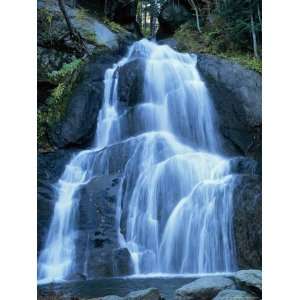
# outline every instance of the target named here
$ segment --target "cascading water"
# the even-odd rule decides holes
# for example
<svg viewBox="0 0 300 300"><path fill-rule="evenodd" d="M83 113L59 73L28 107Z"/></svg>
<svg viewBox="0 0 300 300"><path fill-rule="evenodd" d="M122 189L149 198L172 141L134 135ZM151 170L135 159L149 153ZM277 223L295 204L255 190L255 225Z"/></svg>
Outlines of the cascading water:
<svg viewBox="0 0 300 300"><path fill-rule="evenodd" d="M91 149L83 151L76 155L67 166L57 185L58 198L45 247L40 256L38 278L47 281L66 279L72 272L75 251L75 217L79 199L78 190L95 175L96 169L108 175L111 161L110 145L125 144L128 154L125 162L116 215L120 246L129 248L136 274L165 273L197 273L233 271L235 267L235 257L234 240L232 234L232 197L233 181L228 160L220 155L221 151L213 106L207 90L196 68L197 59L193 55L177 53L167 46L160 46L145 39L132 44L126 57L106 71L104 101L102 108L99 113L94 143ZM144 97L132 108L123 108L118 99L118 71L121 66L138 59L145 61L144 86Z"/></svg>

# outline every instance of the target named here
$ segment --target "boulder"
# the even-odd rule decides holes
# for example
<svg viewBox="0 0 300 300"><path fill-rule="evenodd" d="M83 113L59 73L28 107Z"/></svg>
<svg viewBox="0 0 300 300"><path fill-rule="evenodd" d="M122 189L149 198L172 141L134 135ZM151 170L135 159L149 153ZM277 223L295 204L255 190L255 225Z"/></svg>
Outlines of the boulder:
<svg viewBox="0 0 300 300"><path fill-rule="evenodd" d="M133 274L134 270L133 265L131 258L130 251L126 248L121 248L117 249L113 249L113 271L114 275L120 276Z"/></svg>
<svg viewBox="0 0 300 300"><path fill-rule="evenodd" d="M236 283L239 287L248 291L255 294L256 295L261 298L262 292L262 274L261 270L240 270L242 271L238 271L235 275L235 279Z"/></svg>
<svg viewBox="0 0 300 300"><path fill-rule="evenodd" d="M187 5L184 5L183 1L178 1L175 3L171 1L167 1L162 7L158 18L159 26L158 31L156 35L157 39L164 39L173 35L176 30L184 23L188 21L193 17Z"/></svg>
<svg viewBox="0 0 300 300"><path fill-rule="evenodd" d="M141 59L136 59L131 61L119 68L118 72L119 72L118 90L119 100L129 106L133 106L142 101L143 97L144 76L145 70L145 61Z"/></svg>
<svg viewBox="0 0 300 300"><path fill-rule="evenodd" d="M89 300L121 300L124 298L114 295L109 295L107 296L94 298L86 299Z"/></svg>
<svg viewBox="0 0 300 300"><path fill-rule="evenodd" d="M255 268L260 269L262 260L262 222L261 211L262 207L261 202L262 193L261 180L261 176L253 175L238 175L235 179L235 185L233 193L233 208L234 212L233 219L233 226L236 245L236 251L237 261L239 269L244 269Z"/></svg>
<svg viewBox="0 0 300 300"><path fill-rule="evenodd" d="M256 296L252 294L245 291L232 289L225 289L217 294L217 296L212 300L257 300L260 299Z"/></svg>
<svg viewBox="0 0 300 300"><path fill-rule="evenodd" d="M160 294L158 289L154 288L148 288L148 289L136 291L130 293L124 297L124 300L160 300L161 298Z"/></svg>
<svg viewBox="0 0 300 300"><path fill-rule="evenodd" d="M262 117L261 84L261 75L253 71L247 69L238 64L225 59L222 59L212 55L198 54L198 70L205 80L208 89L212 97L217 114L221 133L223 137L223 147L226 153L232 155L241 155L251 157L258 161L261 169L261 127Z"/></svg>
<svg viewBox="0 0 300 300"><path fill-rule="evenodd" d="M107 296L95 299L89 299L92 300L120 300L124 298L118 296L112 295L108 295L110 296Z"/></svg>
<svg viewBox="0 0 300 300"><path fill-rule="evenodd" d="M181 300L194 300L192 299L210 300L214 298L219 292L225 289L229 288L231 289L235 287L235 284L233 280L227 277L223 276L205 276L194 281L182 287L176 291L176 299Z"/></svg>
<svg viewBox="0 0 300 300"><path fill-rule="evenodd" d="M58 2L54 0L38 0L38 44L46 46L46 45L66 50L67 49L76 51L77 44L65 37L68 32L68 27L58 5ZM65 8L71 23L86 41L89 49L92 50L96 47L101 46L105 46L112 49L118 49L119 45L119 36L108 28L109 27L100 22L93 15L89 14L87 10L84 11L66 3Z"/></svg>

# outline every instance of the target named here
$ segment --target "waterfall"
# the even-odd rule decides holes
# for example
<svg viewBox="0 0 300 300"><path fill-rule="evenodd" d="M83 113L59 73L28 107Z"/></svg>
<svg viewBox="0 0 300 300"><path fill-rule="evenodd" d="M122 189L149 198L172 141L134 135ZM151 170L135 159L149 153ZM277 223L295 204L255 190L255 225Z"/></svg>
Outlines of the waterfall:
<svg viewBox="0 0 300 300"><path fill-rule="evenodd" d="M104 102L99 112L94 142L91 148L80 152L72 158L55 187L58 195L47 239L38 261L38 279L47 281L64 280L73 272L76 249L75 244L76 235L75 222L79 199L79 189L89 181L99 169L105 174L109 173L112 155L110 145L126 145L129 154L125 158L121 185L119 193L116 214L120 247L127 247L130 253L136 274L167 273L197 273L233 271L236 267L234 240L232 230L232 195L234 184L234 176L230 171L229 161L222 154L214 109L207 89L196 68L197 59L194 55L178 53L165 45L159 45L144 39L130 46L127 55L111 68L106 71L105 80ZM119 68L137 59L144 61L145 65L144 76L143 97L135 106L129 108L120 103L118 96Z"/></svg>

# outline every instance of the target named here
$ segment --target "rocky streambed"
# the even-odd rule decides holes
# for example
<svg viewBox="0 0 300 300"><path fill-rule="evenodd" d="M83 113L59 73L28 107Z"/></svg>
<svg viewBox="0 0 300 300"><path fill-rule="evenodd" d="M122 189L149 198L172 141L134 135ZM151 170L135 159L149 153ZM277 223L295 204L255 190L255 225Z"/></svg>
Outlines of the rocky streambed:
<svg viewBox="0 0 300 300"><path fill-rule="evenodd" d="M172 299L183 300L255 300L262 299L262 274L260 270L243 270L232 274L206 275L197 278L193 277L133 277L105 278L97 280L80 281L40 286L39 287L40 300L46 300L49 295L54 292L63 295L60 299L97 300L122 300L158 300L163 299L170 300Z"/></svg>

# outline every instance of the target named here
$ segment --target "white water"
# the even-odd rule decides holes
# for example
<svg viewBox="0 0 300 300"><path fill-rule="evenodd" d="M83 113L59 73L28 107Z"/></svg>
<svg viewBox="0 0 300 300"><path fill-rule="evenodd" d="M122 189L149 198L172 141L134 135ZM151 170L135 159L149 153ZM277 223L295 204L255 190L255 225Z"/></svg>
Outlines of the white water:
<svg viewBox="0 0 300 300"><path fill-rule="evenodd" d="M109 145L122 142L128 153L125 168L118 200L117 219L120 246L129 248L134 266L135 274L188 274L218 272L229 272L235 270L235 256L232 232L232 194L233 182L228 160L220 155L221 151L213 106L205 85L196 69L196 56L178 53L167 46L160 46L146 40L142 40L133 44L129 50L128 55L112 68L106 71L104 103L98 115L98 123L93 147L76 155L67 166L57 185L58 199L55 205L53 217L45 247L39 258L39 266L38 277L40 281L65 280L73 272L76 248L75 243L76 237L75 222L78 203L78 189L94 176L96 162L104 172L108 174L112 161ZM143 99L134 108L124 109L118 100L117 90L119 68L137 57L146 61ZM122 224L126 224L125 233Z"/></svg>

